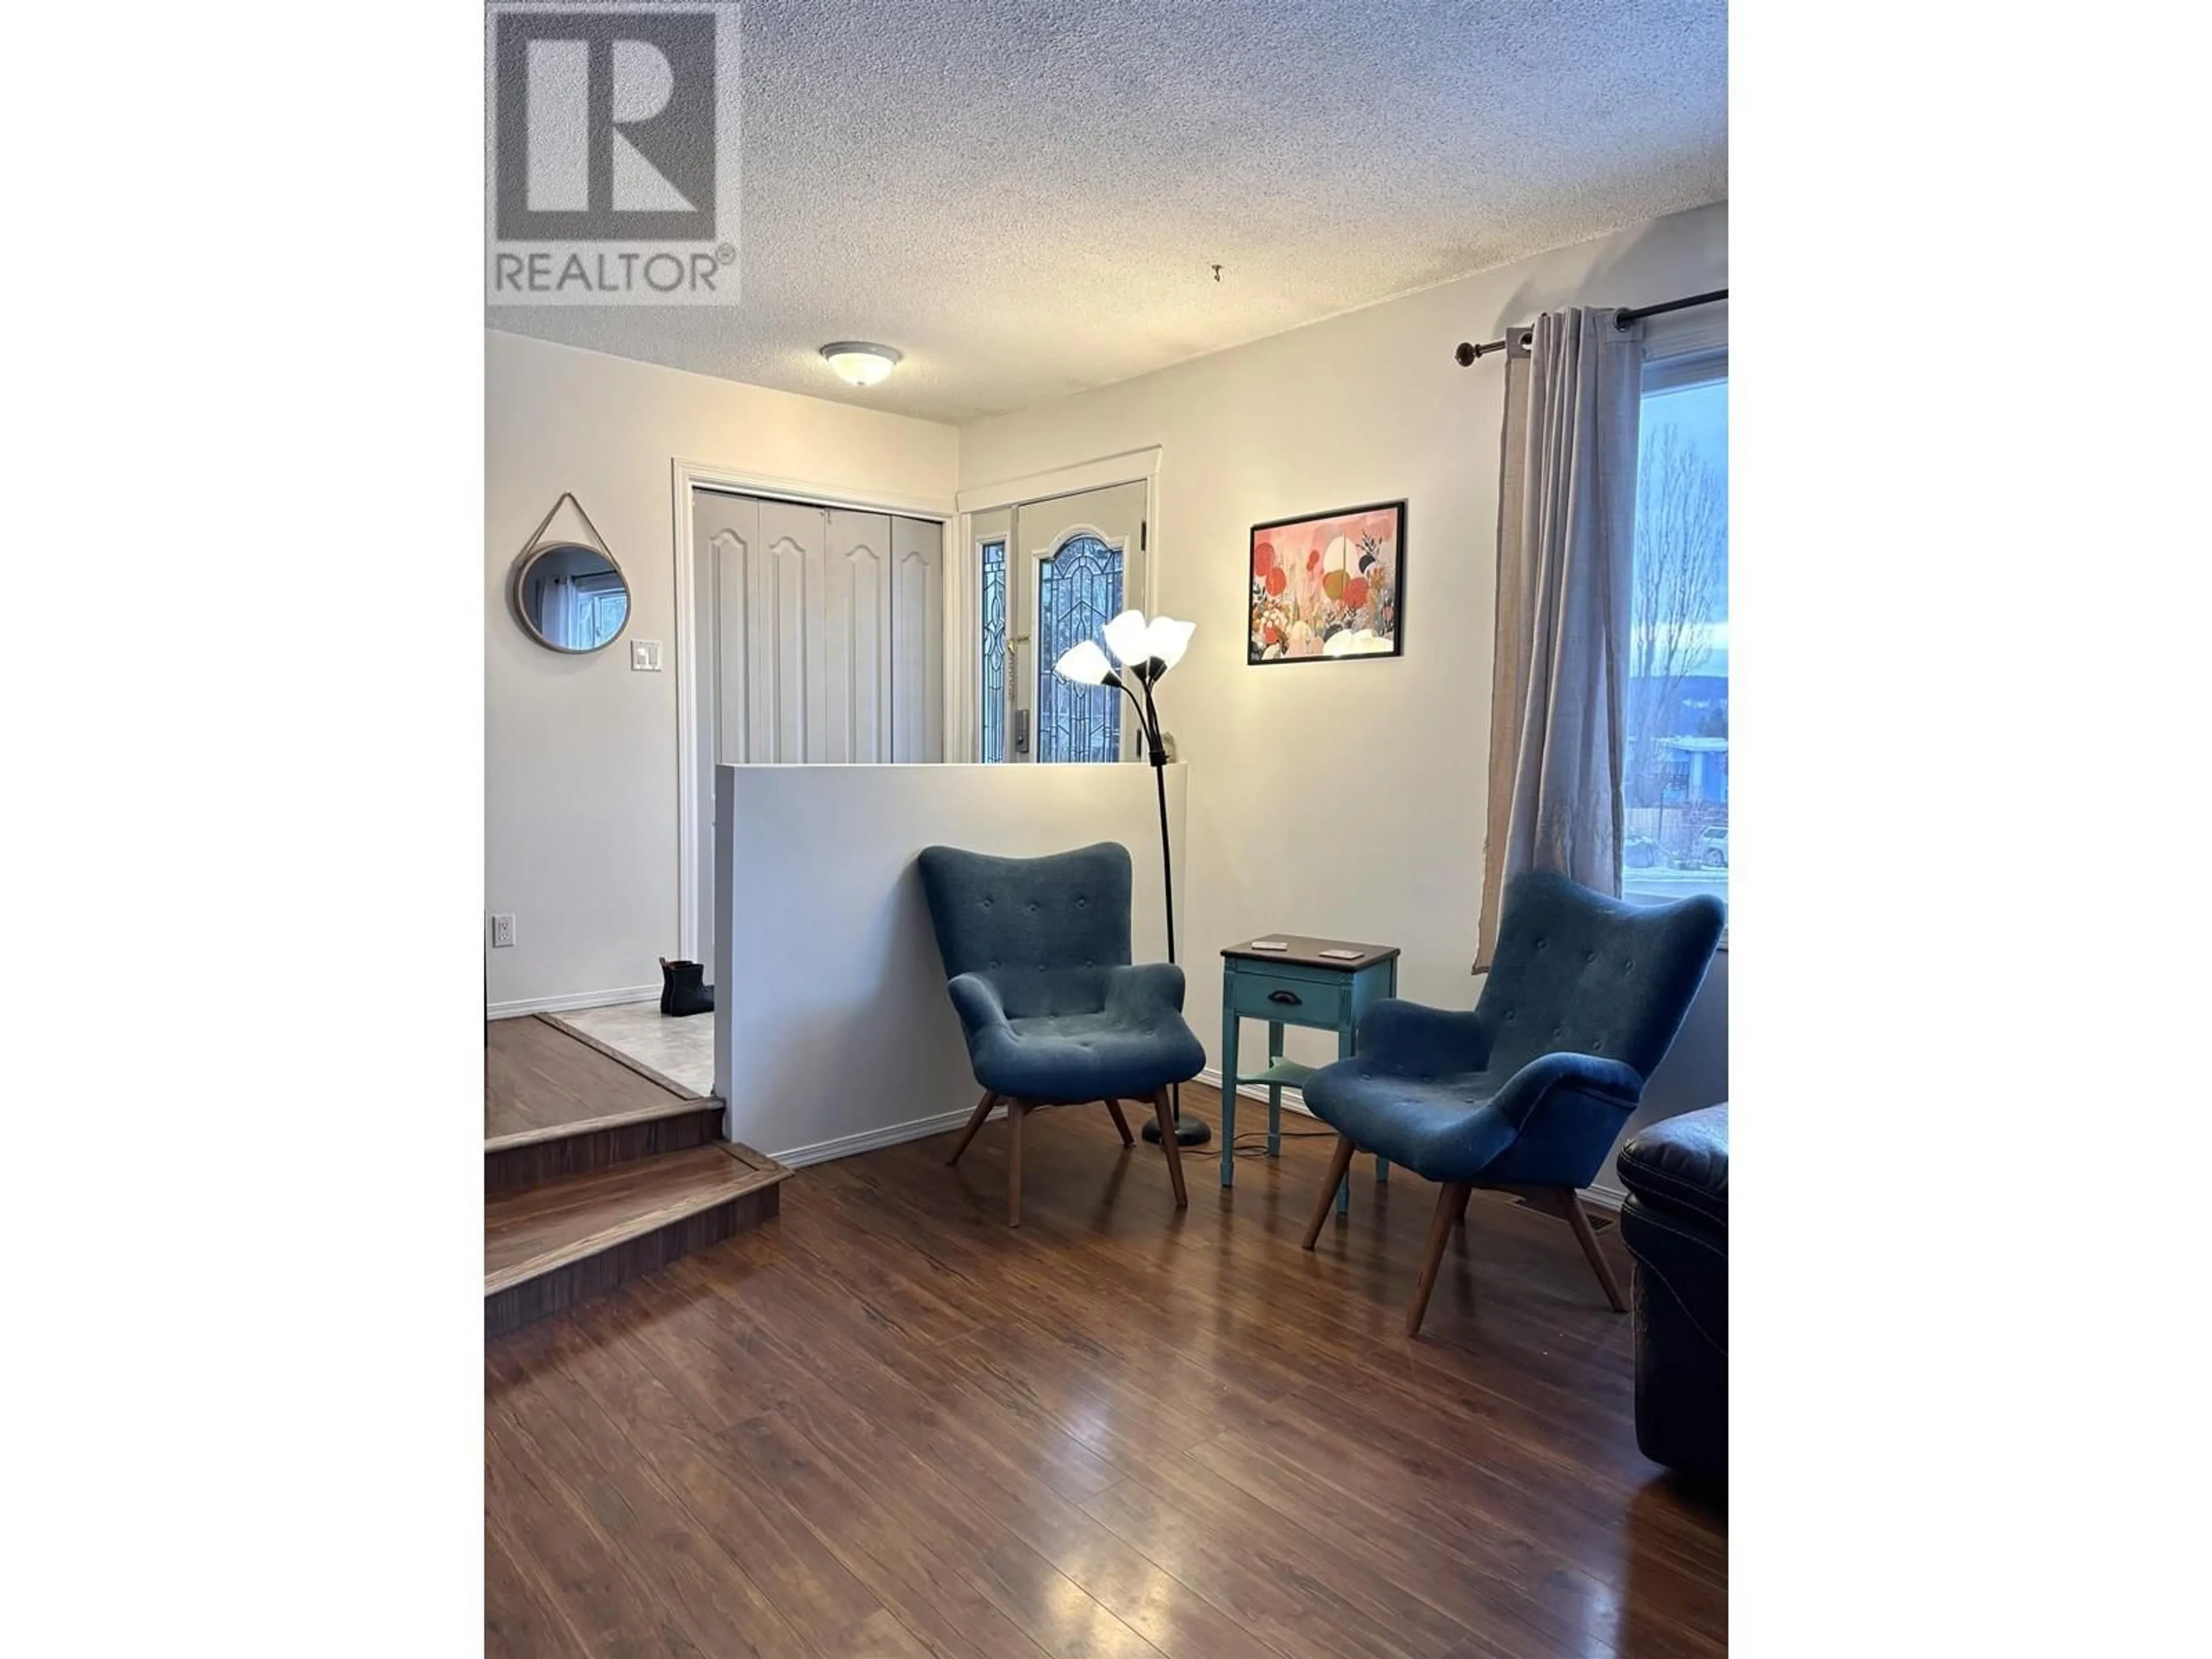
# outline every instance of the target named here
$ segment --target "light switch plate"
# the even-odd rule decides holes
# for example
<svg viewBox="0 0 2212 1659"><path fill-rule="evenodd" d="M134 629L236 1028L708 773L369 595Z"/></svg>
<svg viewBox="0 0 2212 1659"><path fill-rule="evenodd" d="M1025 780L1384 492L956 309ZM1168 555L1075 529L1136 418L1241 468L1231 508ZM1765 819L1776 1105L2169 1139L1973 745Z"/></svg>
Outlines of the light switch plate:
<svg viewBox="0 0 2212 1659"><path fill-rule="evenodd" d="M631 665L634 672L659 672L662 669L662 649L660 641L637 640L632 641Z"/></svg>

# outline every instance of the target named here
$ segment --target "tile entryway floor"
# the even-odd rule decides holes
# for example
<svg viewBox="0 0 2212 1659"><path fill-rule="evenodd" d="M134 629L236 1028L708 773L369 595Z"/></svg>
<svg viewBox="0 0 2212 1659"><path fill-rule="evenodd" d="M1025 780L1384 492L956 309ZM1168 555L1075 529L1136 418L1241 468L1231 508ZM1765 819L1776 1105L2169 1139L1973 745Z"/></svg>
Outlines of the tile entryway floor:
<svg viewBox="0 0 2212 1659"><path fill-rule="evenodd" d="M710 1013L673 1018L660 1015L657 1002L648 1001L563 1012L551 1018L558 1024L611 1050L668 1086L694 1096L707 1097L714 1092L714 1016Z"/></svg>

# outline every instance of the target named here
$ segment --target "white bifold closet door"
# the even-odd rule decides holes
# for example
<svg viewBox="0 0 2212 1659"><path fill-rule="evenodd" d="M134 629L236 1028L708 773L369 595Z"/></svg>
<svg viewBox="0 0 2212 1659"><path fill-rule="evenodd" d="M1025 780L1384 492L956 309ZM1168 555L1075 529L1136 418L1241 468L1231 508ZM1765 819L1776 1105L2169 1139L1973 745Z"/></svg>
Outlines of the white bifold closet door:
<svg viewBox="0 0 2212 1659"><path fill-rule="evenodd" d="M890 519L892 721L890 760L903 763L942 763L945 757L945 611L944 526L939 523L894 516Z"/></svg>
<svg viewBox="0 0 2212 1659"><path fill-rule="evenodd" d="M881 514L701 490L694 491L701 684L711 688L711 736L702 754L727 763L933 762L944 758L942 525Z"/></svg>
<svg viewBox="0 0 2212 1659"><path fill-rule="evenodd" d="M697 932L702 960L713 961L714 763L941 762L945 757L943 526L897 516L695 489L694 607L697 660Z"/></svg>

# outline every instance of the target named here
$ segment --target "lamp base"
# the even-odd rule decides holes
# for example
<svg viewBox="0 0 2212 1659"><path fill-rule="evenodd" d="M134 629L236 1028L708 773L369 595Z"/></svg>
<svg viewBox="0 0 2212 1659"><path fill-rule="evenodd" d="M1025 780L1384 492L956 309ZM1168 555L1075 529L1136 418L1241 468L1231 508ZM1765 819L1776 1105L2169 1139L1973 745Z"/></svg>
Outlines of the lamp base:
<svg viewBox="0 0 2212 1659"><path fill-rule="evenodd" d="M1212 1127L1203 1120L1194 1118L1177 1121L1176 1139L1180 1146L1189 1146L1205 1144L1212 1139ZM1161 1138L1157 1121L1149 1121L1142 1124L1140 1133L1143 1139L1149 1144L1158 1145Z"/></svg>
<svg viewBox="0 0 2212 1659"><path fill-rule="evenodd" d="M1204 1120L1195 1116L1185 1120L1180 1111L1178 1085L1175 1091L1174 1118L1176 1125L1176 1138L1179 1146L1188 1146L1206 1144L1212 1138L1212 1126ZM1147 1144L1158 1145L1162 1138L1157 1119L1150 1119L1141 1122L1140 1135Z"/></svg>

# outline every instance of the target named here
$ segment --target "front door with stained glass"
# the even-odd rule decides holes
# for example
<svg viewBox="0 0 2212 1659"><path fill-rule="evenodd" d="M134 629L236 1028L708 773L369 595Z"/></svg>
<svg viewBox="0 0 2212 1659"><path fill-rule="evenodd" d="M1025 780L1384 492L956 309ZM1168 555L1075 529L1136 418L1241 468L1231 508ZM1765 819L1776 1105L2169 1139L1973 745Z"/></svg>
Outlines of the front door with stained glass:
<svg viewBox="0 0 2212 1659"><path fill-rule="evenodd" d="M982 757L986 761L1111 762L1127 755L1121 694L1105 687L1085 687L1059 679L1053 668L1061 652L1085 639L1101 640L1105 623L1124 608L1145 605L1146 486L1139 482L1026 503L1014 510L1009 537L982 543Z"/></svg>

